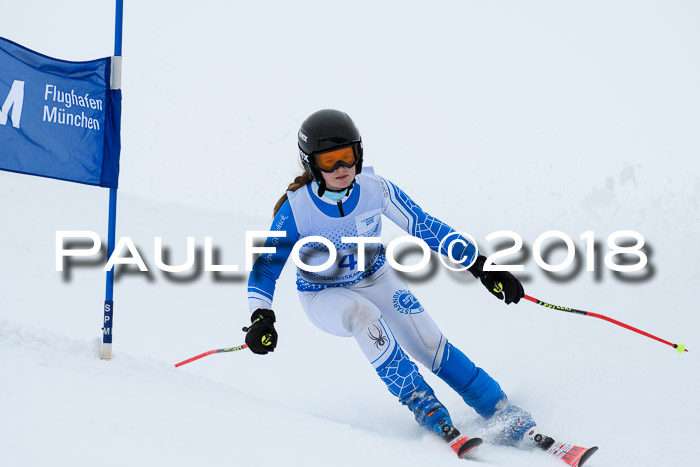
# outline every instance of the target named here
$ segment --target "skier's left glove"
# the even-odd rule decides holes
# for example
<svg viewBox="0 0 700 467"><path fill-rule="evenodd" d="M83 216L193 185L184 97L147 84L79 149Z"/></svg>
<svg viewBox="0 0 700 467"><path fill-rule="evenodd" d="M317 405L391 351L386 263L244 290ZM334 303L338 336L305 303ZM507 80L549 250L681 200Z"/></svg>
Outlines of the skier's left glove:
<svg viewBox="0 0 700 467"><path fill-rule="evenodd" d="M483 265L486 260L486 256L479 256L475 262L468 270L495 296L501 300L505 300L505 304L516 303L524 296L524 290L519 280L508 271L483 271Z"/></svg>
<svg viewBox="0 0 700 467"><path fill-rule="evenodd" d="M246 333L245 342L250 350L254 353L263 355L273 351L277 344L278 335L274 327L275 315L272 310L259 308L251 316L251 326L242 328Z"/></svg>

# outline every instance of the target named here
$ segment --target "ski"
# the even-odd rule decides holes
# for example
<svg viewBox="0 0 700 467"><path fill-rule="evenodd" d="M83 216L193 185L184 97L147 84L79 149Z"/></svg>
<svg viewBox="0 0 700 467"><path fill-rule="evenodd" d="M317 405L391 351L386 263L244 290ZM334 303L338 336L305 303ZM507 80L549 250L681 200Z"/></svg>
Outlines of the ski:
<svg viewBox="0 0 700 467"><path fill-rule="evenodd" d="M580 467L599 449L596 447L586 448L560 442L555 442L553 446L547 450L547 453L552 455L560 459L572 467Z"/></svg>
<svg viewBox="0 0 700 467"><path fill-rule="evenodd" d="M465 458L470 451L478 446L482 444L483 441L479 438L469 438L465 436L460 434L457 438L450 442L450 446L459 458Z"/></svg>
<svg viewBox="0 0 700 467"><path fill-rule="evenodd" d="M537 432L536 426L528 431L528 437L549 454L561 460L571 467L581 467L598 449L598 447L587 448L557 441L550 437Z"/></svg>
<svg viewBox="0 0 700 467"><path fill-rule="evenodd" d="M482 439L478 438L470 438L460 433L458 429L448 423L441 424L441 433L440 435L449 445L452 450L456 453L459 458L465 458L470 451L483 443Z"/></svg>

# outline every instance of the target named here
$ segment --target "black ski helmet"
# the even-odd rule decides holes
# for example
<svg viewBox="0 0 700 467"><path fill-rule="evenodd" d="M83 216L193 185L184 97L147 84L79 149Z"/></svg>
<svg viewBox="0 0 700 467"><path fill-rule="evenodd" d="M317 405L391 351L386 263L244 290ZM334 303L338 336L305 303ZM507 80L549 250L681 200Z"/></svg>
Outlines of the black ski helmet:
<svg viewBox="0 0 700 467"><path fill-rule="evenodd" d="M298 145L300 158L305 171L316 181L325 185L320 169L316 166L315 154L338 148L354 146L357 155L356 174L361 173L363 158L363 150L361 136L353 121L346 113L331 109L324 109L311 114L302 124L298 133Z"/></svg>

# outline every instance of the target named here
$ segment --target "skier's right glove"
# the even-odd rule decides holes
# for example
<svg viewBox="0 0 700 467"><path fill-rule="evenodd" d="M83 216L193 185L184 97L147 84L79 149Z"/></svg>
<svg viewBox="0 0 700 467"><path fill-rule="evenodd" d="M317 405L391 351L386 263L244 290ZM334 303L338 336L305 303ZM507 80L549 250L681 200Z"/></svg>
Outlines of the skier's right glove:
<svg viewBox="0 0 700 467"><path fill-rule="evenodd" d="M524 290L521 283L514 275L507 271L484 271L483 267L486 260L486 256L479 256L475 262L468 270L496 297L501 300L505 300L505 304L518 303L520 299L524 297Z"/></svg>
<svg viewBox="0 0 700 467"><path fill-rule="evenodd" d="M251 316L251 326L242 328L246 333L245 342L253 353L263 355L273 351L277 344L278 335L274 327L275 315L273 311L269 309L265 309L259 308Z"/></svg>

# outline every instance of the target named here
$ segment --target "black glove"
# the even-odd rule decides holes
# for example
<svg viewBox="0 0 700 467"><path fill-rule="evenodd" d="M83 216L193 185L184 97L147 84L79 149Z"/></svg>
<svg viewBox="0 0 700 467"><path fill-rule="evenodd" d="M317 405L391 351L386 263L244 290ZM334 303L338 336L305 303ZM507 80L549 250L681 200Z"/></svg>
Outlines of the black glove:
<svg viewBox="0 0 700 467"><path fill-rule="evenodd" d="M524 296L524 290L519 280L508 271L483 271L483 265L486 260L486 256L479 256L469 270L492 294L501 300L505 299L505 304L516 303Z"/></svg>
<svg viewBox="0 0 700 467"><path fill-rule="evenodd" d="M277 344L278 335L274 327L275 315L272 310L259 308L251 316L252 325L249 327L244 327L242 330L247 333L245 338L245 342L253 353L263 355L273 351Z"/></svg>

